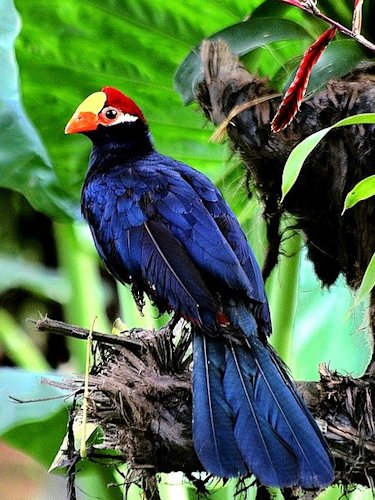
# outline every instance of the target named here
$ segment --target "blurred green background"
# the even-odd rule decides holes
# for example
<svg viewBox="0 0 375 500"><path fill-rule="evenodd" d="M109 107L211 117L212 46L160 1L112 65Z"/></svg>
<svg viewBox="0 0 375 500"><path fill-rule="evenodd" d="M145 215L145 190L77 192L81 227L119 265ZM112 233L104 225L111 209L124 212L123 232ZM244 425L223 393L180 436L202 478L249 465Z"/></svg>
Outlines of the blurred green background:
<svg viewBox="0 0 375 500"><path fill-rule="evenodd" d="M261 264L266 243L259 205L255 195L250 201L245 194L243 172L237 159L232 157L226 145L208 142L214 128L205 121L195 105L185 106L174 84L174 74L189 52L205 38L223 30L233 49L241 53L250 71L269 77L280 91L299 61L303 52L326 27L322 22L273 0L188 0L184 2L149 0L39 0L0 0L0 202L3 214L0 226L0 363L0 498L16 500L26 498L34 499L65 498L65 479L45 474L65 434L69 403L64 399L17 405L9 396L27 400L57 396L57 390L40 383L40 374L66 374L83 371L85 343L36 333L26 319L45 315L89 328L95 315L97 330L110 331L113 320L119 315L130 326L160 326L152 309L145 318L140 318L127 290L118 287L100 266L87 229L80 220L79 203L80 189L87 165L90 143L83 136L64 137L64 126L77 106L87 95L106 85L117 87L135 99L146 115L158 149L203 171L220 187L242 224ZM322 290L303 251L295 253L304 246L299 235L284 242L285 256L267 284L275 331L273 342L297 379L317 380L319 363L324 362L344 373L362 374L370 351L365 305L352 309L353 295L341 280L329 290ZM121 477L110 469L89 465L78 476L78 498L122 498L122 488L107 488L107 483L121 483ZM326 55L325 67L334 67L337 74L348 71L348 53L352 55L350 65L368 57L354 41L338 37ZM162 498L196 498L195 490L178 474L163 478L160 490ZM324 12L350 27L352 1L330 2L326 0L319 4ZM373 41L375 1L365 2L364 33ZM212 486L212 499L217 500L234 498L235 484L232 480L226 487ZM249 16L251 22L246 47L243 51L244 31L233 27ZM332 487L319 498L332 500L340 498L341 491ZM191 81L178 80L178 88L185 96L191 92ZM371 491L354 491L350 498L373 499ZM271 44L263 42L268 28L274 36ZM285 18L292 22L290 30L283 29ZM314 84L317 89L325 78L317 76ZM139 498L140 492L134 487L130 498ZM255 498L256 490L250 490L246 498Z"/></svg>

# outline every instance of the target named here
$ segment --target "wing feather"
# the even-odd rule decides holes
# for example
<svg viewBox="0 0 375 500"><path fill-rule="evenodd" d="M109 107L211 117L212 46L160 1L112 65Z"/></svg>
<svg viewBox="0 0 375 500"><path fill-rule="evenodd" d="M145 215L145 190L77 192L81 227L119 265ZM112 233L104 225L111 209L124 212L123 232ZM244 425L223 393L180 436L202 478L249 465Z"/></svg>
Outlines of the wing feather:
<svg viewBox="0 0 375 500"><path fill-rule="evenodd" d="M158 300L164 302L167 309L172 309L197 324L202 324L202 313L207 321L209 316L213 324L218 306L215 300L209 291L199 271L185 250L179 242L164 225L156 221L149 220L141 226L130 231L127 243L130 247L127 252L138 265L138 271L141 275L144 288L152 297L154 293Z"/></svg>

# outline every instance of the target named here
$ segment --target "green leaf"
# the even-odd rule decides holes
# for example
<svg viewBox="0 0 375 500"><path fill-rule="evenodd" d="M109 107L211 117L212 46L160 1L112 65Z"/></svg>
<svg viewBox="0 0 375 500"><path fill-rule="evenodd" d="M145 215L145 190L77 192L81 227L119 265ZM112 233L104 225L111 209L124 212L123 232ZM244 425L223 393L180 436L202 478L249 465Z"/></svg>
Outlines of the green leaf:
<svg viewBox="0 0 375 500"><path fill-rule="evenodd" d="M235 54L242 55L246 54L258 48L267 46L275 42L290 40L312 39L307 31L295 22L285 19L269 18L261 18L251 19L231 26L212 35L209 40L225 40L228 44L230 48ZM185 104L192 102L195 96L195 91L197 84L202 80L201 62L199 56L199 46L196 46L188 55L179 67L175 75L174 81L175 87L182 97Z"/></svg>
<svg viewBox="0 0 375 500"><path fill-rule="evenodd" d="M371 259L369 264L365 272L360 286L357 292L355 297L354 306L358 305L360 303L368 296L375 285L375 253Z"/></svg>
<svg viewBox="0 0 375 500"><path fill-rule="evenodd" d="M191 47L208 35L240 20L248 13L249 5L242 0L223 0L217 9L217 0L210 0L197 4L198 8L171 0L138 0L132 3L121 0L79 2L72 0L62 2L39 2L37 10L30 0L17 0L17 6L23 21L22 31L17 41L17 58L22 76L22 90L26 109L42 137L61 183L74 200L78 200L83 178L87 167L90 142L84 136L64 136L64 127L79 103L88 95L106 85L115 86L134 98L144 112L154 137L157 148L162 152L198 167L205 165L210 173L214 173L225 158L226 153L221 146L209 144L210 130L203 130L204 118L192 109L183 106L179 97L173 89L173 73Z"/></svg>
<svg viewBox="0 0 375 500"><path fill-rule="evenodd" d="M345 118L331 126L323 129L311 135L305 139L293 149L288 158L284 168L282 180L282 201L295 183L306 159L313 150L326 135L334 128L350 125L365 124L375 124L375 113L364 113Z"/></svg>
<svg viewBox="0 0 375 500"><path fill-rule="evenodd" d="M65 217L67 213L71 216L77 213L77 208L64 193L53 170L47 153L35 129L26 115L22 105L18 79L18 71L13 46L20 29L20 20L11 0L3 0L0 4L0 17L1 21L0 40L0 72L2 76L0 92L0 186L15 190L23 194L36 209L54 216ZM36 81L40 81L39 77Z"/></svg>
<svg viewBox="0 0 375 500"><path fill-rule="evenodd" d="M35 262L28 261L20 256L16 256L0 253L0 294L8 290L18 288L25 290L42 297L62 303L66 302L70 294L70 287L68 281L62 276L60 272Z"/></svg>
<svg viewBox="0 0 375 500"><path fill-rule="evenodd" d="M9 358L13 361L13 363L25 369L36 371L45 371L50 368L48 363L42 353L29 336L15 321L11 315L4 309L0 307L0 345Z"/></svg>
<svg viewBox="0 0 375 500"><path fill-rule="evenodd" d="M67 422L67 402L63 391L46 384L42 384L42 376L12 368L0 368L0 437L6 442L32 456L46 467L50 465L65 433ZM56 380L62 379L52 374L45 374L45 378ZM24 401L37 400L41 401L20 403L13 401L11 397Z"/></svg>
<svg viewBox="0 0 375 500"><path fill-rule="evenodd" d="M375 174L362 180L358 183L355 186L347 195L344 202L344 207L343 212L348 209L352 207L360 201L367 199L370 197L375 195Z"/></svg>

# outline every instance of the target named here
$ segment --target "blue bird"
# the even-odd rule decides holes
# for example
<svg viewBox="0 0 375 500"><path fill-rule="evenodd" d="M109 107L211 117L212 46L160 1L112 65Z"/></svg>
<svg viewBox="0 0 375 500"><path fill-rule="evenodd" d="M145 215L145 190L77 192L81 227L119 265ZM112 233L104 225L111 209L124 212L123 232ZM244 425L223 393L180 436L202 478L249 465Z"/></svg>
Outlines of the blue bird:
<svg viewBox="0 0 375 500"><path fill-rule="evenodd" d="M106 87L83 100L66 127L66 134L83 133L94 143L82 192L82 212L90 227L97 250L109 272L120 282L131 285L135 300L142 306L144 293L155 303L160 312L173 311L191 323L193 335L193 441L198 458L207 472L224 478L245 476L252 473L266 486L286 487L299 486L306 489L317 489L329 485L333 479L333 464L326 444L312 416L298 393L282 363L267 342L271 329L270 315L260 271L249 244L234 215L218 190L203 174L180 162L155 151L147 123L141 110L131 99L112 87Z"/></svg>

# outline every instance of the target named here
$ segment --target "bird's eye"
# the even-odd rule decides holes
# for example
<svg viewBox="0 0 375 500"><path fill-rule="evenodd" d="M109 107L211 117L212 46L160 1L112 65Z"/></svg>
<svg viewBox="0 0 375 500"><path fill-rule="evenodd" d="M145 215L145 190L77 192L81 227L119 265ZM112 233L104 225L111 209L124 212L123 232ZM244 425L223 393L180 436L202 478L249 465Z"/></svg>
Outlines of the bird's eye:
<svg viewBox="0 0 375 500"><path fill-rule="evenodd" d="M117 116L118 114L116 110L114 109L108 109L105 113L106 118L110 120L114 120Z"/></svg>

